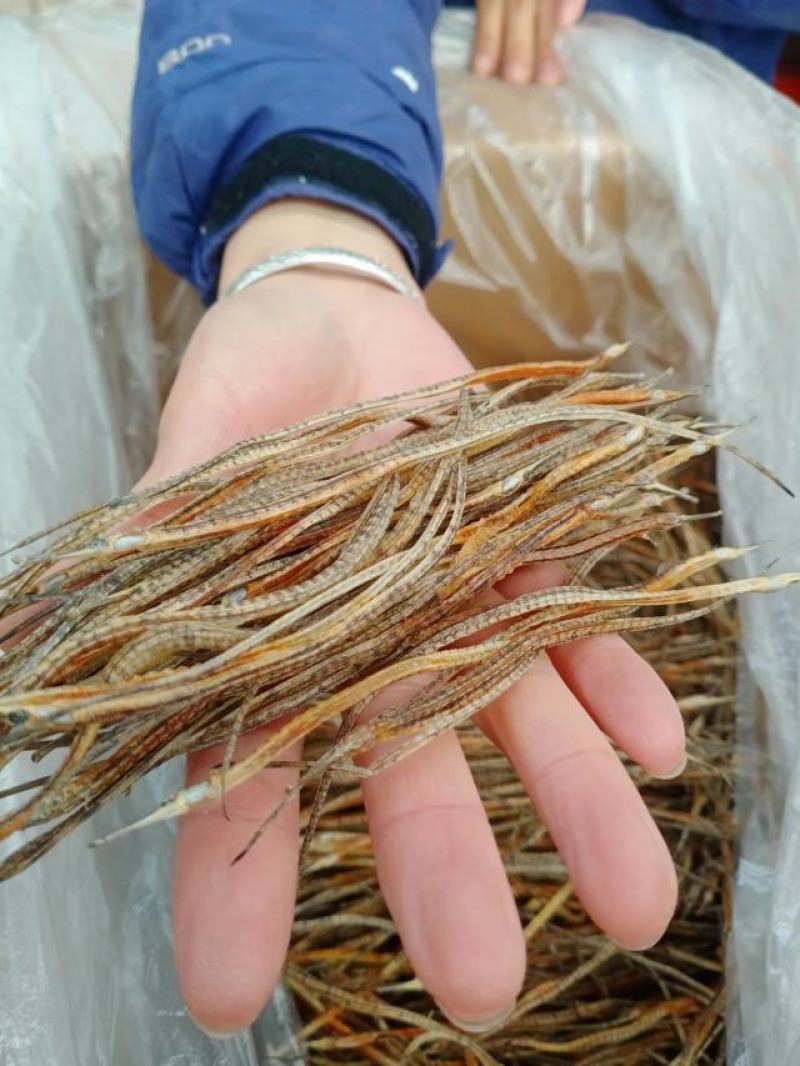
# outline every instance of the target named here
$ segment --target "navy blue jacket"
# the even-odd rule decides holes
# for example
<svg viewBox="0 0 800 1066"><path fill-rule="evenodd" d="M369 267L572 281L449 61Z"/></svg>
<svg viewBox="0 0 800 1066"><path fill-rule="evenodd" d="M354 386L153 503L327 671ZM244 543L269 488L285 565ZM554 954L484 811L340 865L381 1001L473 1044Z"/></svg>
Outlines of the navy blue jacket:
<svg viewBox="0 0 800 1066"><path fill-rule="evenodd" d="M226 240L252 211L273 200L296 195L351 207L382 225L400 244L418 281L425 285L435 273L443 256L436 243L442 152L429 40L442 0L146 0L132 118L132 182L140 226L153 250L174 272L190 280L207 304L215 298L220 256ZM800 0L589 0L589 8L635 15L652 24L689 33L723 49L763 77L772 74L785 29L800 28Z"/></svg>

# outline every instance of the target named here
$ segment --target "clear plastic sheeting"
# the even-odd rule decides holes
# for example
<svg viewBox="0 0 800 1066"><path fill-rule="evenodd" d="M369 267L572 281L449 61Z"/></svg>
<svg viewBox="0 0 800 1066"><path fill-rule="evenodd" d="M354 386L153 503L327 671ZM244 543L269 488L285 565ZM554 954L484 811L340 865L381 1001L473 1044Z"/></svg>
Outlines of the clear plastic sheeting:
<svg viewBox="0 0 800 1066"><path fill-rule="evenodd" d="M470 14L450 13L440 22L437 44L442 112L448 132L445 218L457 246L432 294L432 305L473 358L481 362L595 350L615 341L633 339L632 361L648 370L672 367L679 388L708 384L696 402L722 422L743 426L735 440L800 493L800 110L708 47L622 19L593 16L559 43L569 80L559 88L515 88L463 74L473 27ZM740 705L741 774L736 796L742 836L730 951L729 1063L733 1066L798 1066L800 1058L800 594L795 590L742 601L744 672ZM800 504L736 458L722 457L719 482L729 543L765 545L741 564L752 575L773 562L782 570L800 570Z"/></svg>
<svg viewBox="0 0 800 1066"><path fill-rule="evenodd" d="M520 87L464 74L472 34L472 13L448 11L440 22L436 42L441 114L446 133L446 179L443 195L443 232L456 240L454 250L429 296L432 309L475 363L483 365L502 359L552 358L558 353L590 354L619 340L635 341L637 366L657 372L671 367L678 387L698 387L708 382L715 316L709 282L692 255L693 208L676 194L672 181L702 153L708 129L698 144L686 143L683 119L690 100L676 84L661 98L650 89L652 74L641 57L652 52L666 90L672 74L693 66L695 78L713 76L717 57L681 38L651 32L624 20L594 20L566 36L562 46L569 65L569 82L560 88ZM647 140L664 136L663 147L674 162L667 170L647 150ZM723 81L743 77L725 64Z"/></svg>
<svg viewBox="0 0 800 1066"><path fill-rule="evenodd" d="M446 130L445 229L457 246L430 295L431 306L477 363L591 351L629 338L639 367L674 370L673 385L705 387L698 402L722 422L744 424L737 441L800 490L800 317L796 301L800 262L800 111L703 45L617 19L593 17L561 41L569 82L555 89L515 88L464 73L473 24L469 15L448 11L435 34L441 108ZM127 124L140 5L136 0L15 0L0 18L0 341L4 370L0 399L0 540L2 545L128 487L145 467L153 446L160 395L198 308L192 298L161 275L154 307L161 343L151 337L146 274L128 191ZM255 1066L274 1056L293 1065L303 1058L287 1037L296 1022L289 998L281 994L253 1032L226 1042L205 1037L186 1014L174 977L169 918L170 826L156 826L115 846L88 851L86 842L150 810L170 789L180 769L172 765L62 843L28 872L0 887L0 1062L5 1066ZM783 593L742 603L746 664L740 713L743 769L738 799L743 832L731 950L730 1063L734 1066L800 1065L800 670L800 594ZM799 504L741 463L725 458L719 481L730 541L767 545L741 564L753 573L778 557L781 569L800 569Z"/></svg>
<svg viewBox="0 0 800 1066"><path fill-rule="evenodd" d="M128 190L127 129L138 29L137 4L86 2L24 13L22 2L0 19L0 344L3 371L0 398L0 547L7 547L26 534L128 488L145 467L154 447L163 366L151 335L145 265ZM169 910L171 828L133 837L125 846L88 850L90 840L147 812L178 780L175 765L78 830L27 872L0 887L0 1063L4 1066L256 1066L276 1032L293 1032L293 1006L284 995L273 1007L264 1032L217 1042L200 1033L186 1013L174 975ZM20 774L5 771L2 788L19 783ZM30 766L35 777L48 767Z"/></svg>

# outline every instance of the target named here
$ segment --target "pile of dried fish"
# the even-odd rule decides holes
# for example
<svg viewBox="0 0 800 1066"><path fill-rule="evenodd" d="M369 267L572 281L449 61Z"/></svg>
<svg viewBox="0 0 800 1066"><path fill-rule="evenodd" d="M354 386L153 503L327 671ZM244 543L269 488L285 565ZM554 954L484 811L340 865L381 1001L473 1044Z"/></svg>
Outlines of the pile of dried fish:
<svg viewBox="0 0 800 1066"><path fill-rule="evenodd" d="M309 1066L415 1063L430 1064L557 1066L566 1062L603 1066L698 1066L724 1063L724 942L729 927L733 837L731 772L737 651L736 609L730 602L709 616L676 626L665 641L663 633L634 634L631 641L659 672L678 700L686 722L690 764L679 780L656 781L634 766L630 769L672 850L679 879L678 911L663 941L645 953L624 952L599 935L575 897L561 861L509 763L474 726L463 726L461 737L508 871L528 944L528 974L516 1014L495 1031L477 1037L453 1030L415 979L379 891L359 788L338 782L323 808L301 883L287 977L301 1010L304 1048ZM630 543L597 569L596 581L602 587L649 577L688 554L704 555L711 550L705 522L659 535L654 544ZM327 738L317 737L311 757L325 750ZM304 807L305 822L312 816L311 794Z"/></svg>
<svg viewBox="0 0 800 1066"><path fill-rule="evenodd" d="M541 649L589 634L640 631L686 623L741 592L783 588L795 575L723 583L708 577L711 568L738 552L711 549L623 585L599 586L591 575L617 552L695 520L668 505L676 496L663 480L688 460L717 446L733 449L729 436L679 412L676 394L613 369L614 351L584 363L525 364L473 373L455 381L321 415L243 444L163 484L75 516L50 533L46 545L0 584L0 622L5 628L5 652L0 661L0 763L65 748L63 764L0 822L0 837L37 827L0 865L0 879L25 868L73 827L161 762L199 746L228 739L228 756L205 782L182 791L138 825L176 815L237 785L275 762L289 742L344 718L349 726L303 770L300 784L325 781L332 770L361 775L356 755L388 739L398 743L370 769L375 773L449 727L458 726L520 677ZM570 565L572 583L487 610L478 605L477 594L523 563L557 559ZM422 672L438 679L402 704L361 723L357 712L386 685ZM233 738L254 725L278 721L280 726L250 755L232 763ZM267 811L249 849L276 813Z"/></svg>

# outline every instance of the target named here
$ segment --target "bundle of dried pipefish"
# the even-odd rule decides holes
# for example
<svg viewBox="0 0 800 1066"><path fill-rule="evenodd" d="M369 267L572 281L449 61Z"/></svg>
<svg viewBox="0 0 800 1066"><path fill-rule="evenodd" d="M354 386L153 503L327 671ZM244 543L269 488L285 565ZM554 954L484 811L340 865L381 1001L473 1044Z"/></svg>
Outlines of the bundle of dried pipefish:
<svg viewBox="0 0 800 1066"><path fill-rule="evenodd" d="M613 370L613 352L584 363L527 364L478 372L463 379L325 414L244 444L157 487L77 515L52 532L48 548L24 564L0 585L0 618L10 629L0 667L0 758L67 749L60 767L0 823L0 836L31 827L40 829L0 863L0 879L23 869L96 809L166 759L278 719L281 725L253 753L232 764L230 754L205 782L179 793L142 822L174 816L237 785L276 761L287 744L344 715L348 728L301 775L301 783L326 781L331 770L362 775L353 758L381 741L396 740L390 754L373 763L372 773L472 715L520 677L541 649L590 634L640 631L687 620L740 592L781 588L797 576L700 583L695 578L736 551L707 551L630 585L598 588L586 579L615 550L691 520L663 504L674 496L662 479L691 458L717 445L732 449L727 437L674 410L678 396ZM476 594L523 563L559 559L572 565L572 583L487 610L477 605ZM378 690L419 672L437 675L428 687L366 723L358 713ZM130 522L147 507L153 522L132 532ZM267 812L251 846L276 812Z"/></svg>
<svg viewBox="0 0 800 1066"><path fill-rule="evenodd" d="M528 944L527 979L516 1013L497 1030L475 1037L453 1030L414 977L379 891L359 788L343 780L333 786L320 817L301 884L287 977L301 1011L305 1054L309 1066L413 1063L422 1066L493 1064L551 1066L573 1061L589 1066L640 1066L647 1062L686 1066L724 1063L724 944L730 921L731 846L733 837L731 773L738 632L734 606L729 602L713 614L677 625L665 641L663 633L634 633L630 639L669 685L685 715L690 765L678 781L656 781L634 767L630 768L673 853L680 886L677 913L663 941L645 953L624 952L599 935L574 895L562 863L509 763L474 726L461 727L461 738L506 864ZM651 578L666 564L675 565L688 554L704 555L711 550L705 522L656 535L654 544L629 543L597 567L595 581L602 587ZM324 751L329 738L316 736L309 758ZM313 797L309 794L302 813L306 822L312 817Z"/></svg>

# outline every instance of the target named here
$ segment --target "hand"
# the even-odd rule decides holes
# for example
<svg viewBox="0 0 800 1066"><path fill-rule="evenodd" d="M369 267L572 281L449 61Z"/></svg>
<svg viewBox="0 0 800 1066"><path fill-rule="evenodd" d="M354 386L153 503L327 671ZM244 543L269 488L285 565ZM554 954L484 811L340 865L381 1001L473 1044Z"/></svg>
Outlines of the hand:
<svg viewBox="0 0 800 1066"><path fill-rule="evenodd" d="M563 67L552 45L553 34L559 29L570 27L579 21L585 8L586 0L477 0L477 25L473 56L473 68L476 73L486 76L498 74L507 81L517 84L539 83L553 85L563 81Z"/></svg>
<svg viewBox="0 0 800 1066"><path fill-rule="evenodd" d="M657 675L619 638L599 636L553 652L479 718L479 724L511 759L569 868L574 885L594 921L627 948L644 948L659 939L673 911L677 886L669 852L607 736L651 772L666 776L683 762L684 738L680 713ZM159 479L211 456L237 441L333 407L454 377L469 370L466 359L422 306L372 283L308 270L274 277L208 310L190 343L162 418L158 449L147 480ZM461 1026L486 1024L511 1010L524 978L525 948L514 900L476 788L455 734L450 732L363 785L380 884L415 971L446 1013ZM174 875L175 946L180 981L190 1012L202 1027L217 1034L239 1030L254 1019L280 977L293 916L299 836L297 807L287 808L258 845L235 867L230 862L296 776L291 769L271 769L227 795L228 822L218 807L197 810L179 822ZM402 258L383 232L336 209L296 204L266 208L228 246L223 285L267 253L306 243L344 244L404 270ZM495 593L507 597L560 578L544 567L511 575ZM188 760L188 780L201 780L222 757L220 748L198 752ZM258 738L244 737L237 752L244 755ZM315 240L305 241L307 219ZM299 749L283 753L297 760Z"/></svg>

